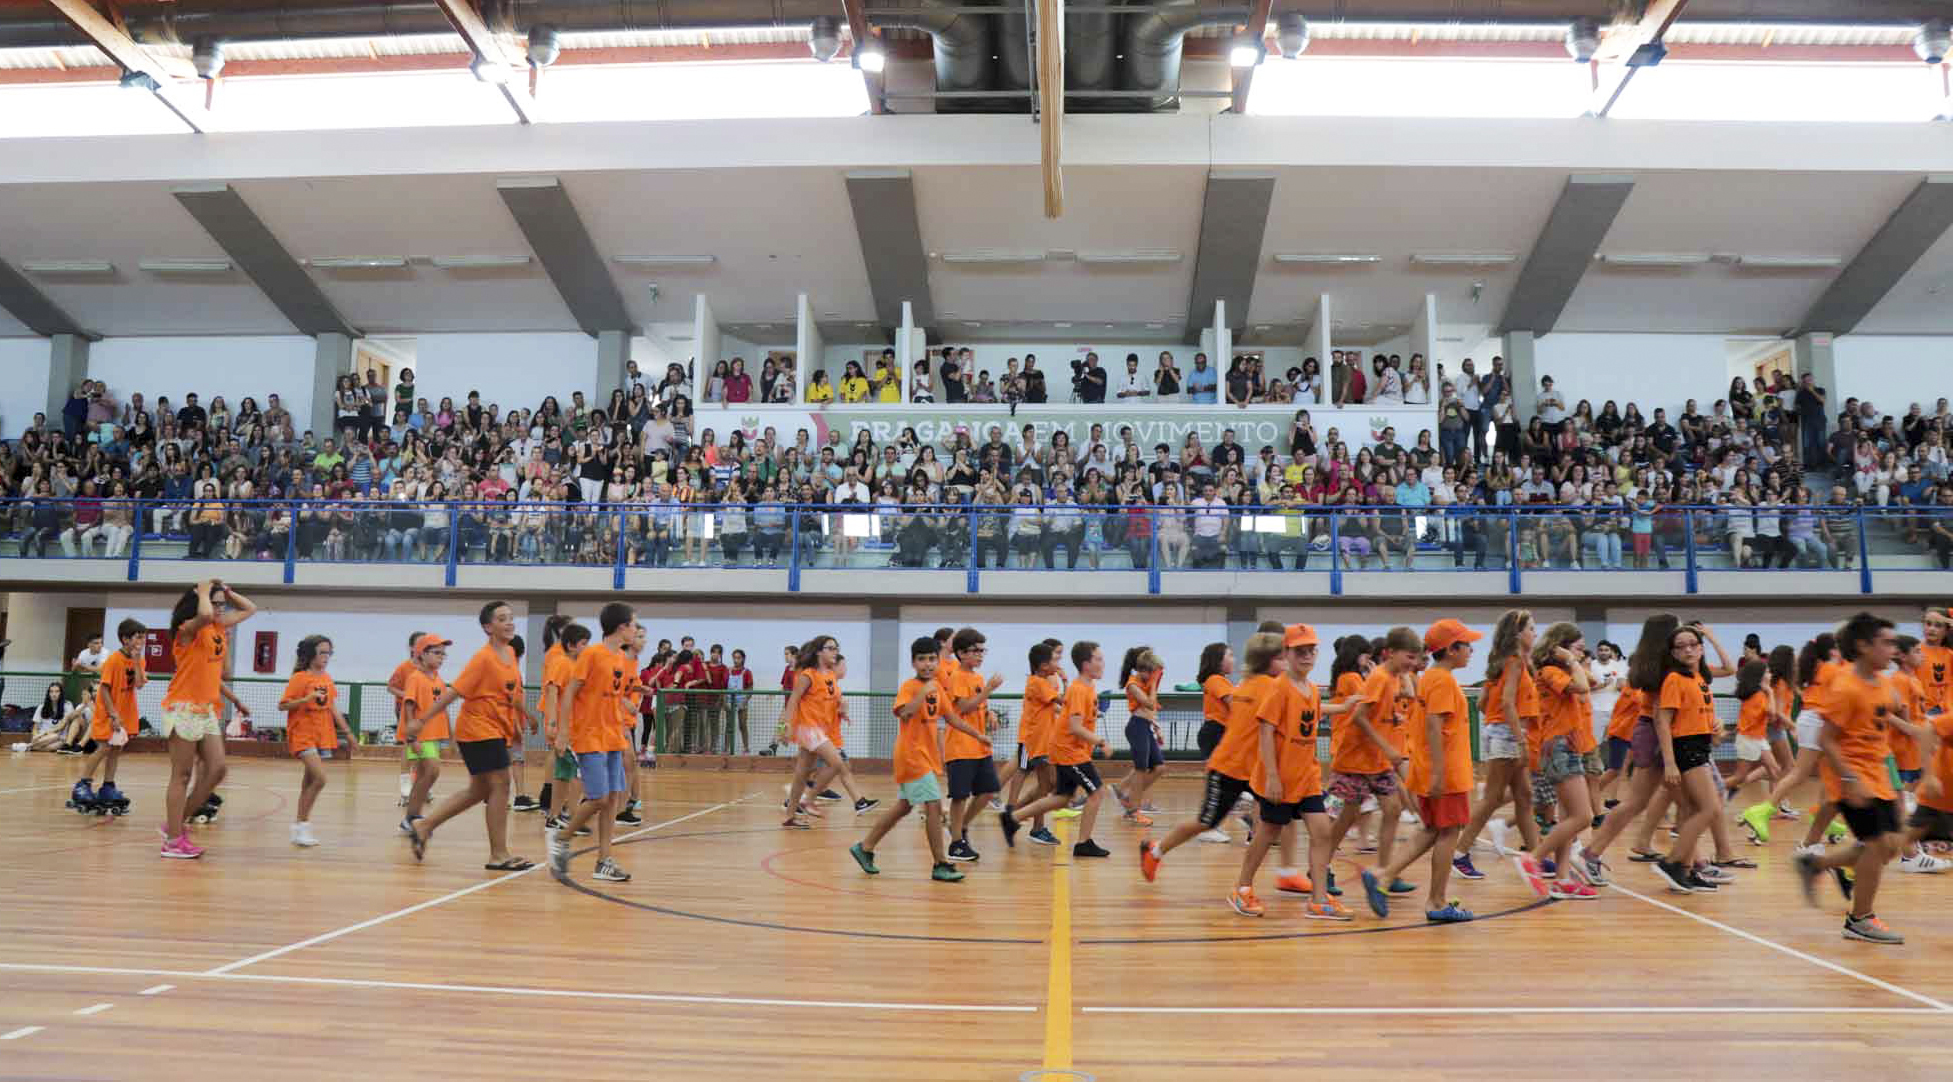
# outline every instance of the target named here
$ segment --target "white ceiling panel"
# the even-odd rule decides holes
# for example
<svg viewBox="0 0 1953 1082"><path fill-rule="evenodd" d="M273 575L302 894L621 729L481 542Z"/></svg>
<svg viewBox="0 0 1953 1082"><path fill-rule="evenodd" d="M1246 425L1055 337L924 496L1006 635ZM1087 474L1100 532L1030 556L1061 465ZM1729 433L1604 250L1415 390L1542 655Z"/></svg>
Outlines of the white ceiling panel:
<svg viewBox="0 0 1953 1082"><path fill-rule="evenodd" d="M1859 334L1953 334L1953 230L1939 239L1855 329Z"/></svg>

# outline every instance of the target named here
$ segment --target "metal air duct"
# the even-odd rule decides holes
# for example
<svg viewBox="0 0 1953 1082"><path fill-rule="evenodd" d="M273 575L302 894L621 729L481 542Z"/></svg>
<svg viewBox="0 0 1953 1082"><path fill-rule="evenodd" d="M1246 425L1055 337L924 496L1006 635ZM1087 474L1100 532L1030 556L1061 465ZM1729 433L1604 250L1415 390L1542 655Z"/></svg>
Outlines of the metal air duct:
<svg viewBox="0 0 1953 1082"><path fill-rule="evenodd" d="M1211 25L1233 25L1247 21L1249 8L1235 3L1214 3L1207 0L1174 0L1158 6L1142 5L1137 13L1125 17L1125 89L1154 92L1146 107L1155 111L1177 109L1185 34L1194 28Z"/></svg>

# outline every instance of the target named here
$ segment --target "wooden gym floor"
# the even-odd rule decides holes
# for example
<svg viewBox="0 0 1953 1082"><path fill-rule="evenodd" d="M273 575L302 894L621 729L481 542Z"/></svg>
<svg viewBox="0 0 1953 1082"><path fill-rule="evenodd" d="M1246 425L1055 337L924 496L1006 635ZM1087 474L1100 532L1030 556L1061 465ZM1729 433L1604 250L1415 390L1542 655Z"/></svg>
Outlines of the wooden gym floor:
<svg viewBox="0 0 1953 1082"><path fill-rule="evenodd" d="M781 832L778 775L652 771L644 820L618 852L630 884L592 882L592 855L579 855L567 883L546 872L489 874L479 813L449 823L418 866L398 834L392 763L336 763L313 820L324 845L303 851L287 844L299 771L289 762L232 759L222 818L195 834L210 852L196 863L156 857L163 761L153 755L126 759L121 779L136 808L126 819L85 818L62 808L79 761L36 754L0 760L0 1078L199 1079L413 1078L1122 1079L1256 1078L1307 1069L1369 1070L1395 1078L1947 1078L1953 1046L1953 878L1889 874L1879 911L1909 942L1894 949L1841 941L1836 893L1807 909L1786 869L1791 830L1754 854L1763 865L1719 896L1668 896L1644 867L1616 861L1617 888L1595 902L1537 903L1510 864L1482 858L1489 879L1452 888L1481 920L1446 929L1422 925L1418 894L1387 922L1371 918L1353 889L1354 924L1308 922L1263 872L1267 919L1240 919L1223 905L1241 846L1189 844L1149 886L1137 874L1134 828L1107 816L1096 833L1115 857L1071 867L1068 850L1004 845L991 816L972 835L983 856L960 885L931 883L920 830L904 825L880 848L881 877L863 877L844 853L866 825L836 804L816 831ZM1191 768L1155 790L1163 827L1192 811ZM515 852L543 859L540 816L513 816ZM436 797L463 784L460 764L448 763ZM884 775L863 780L876 796L892 788Z"/></svg>

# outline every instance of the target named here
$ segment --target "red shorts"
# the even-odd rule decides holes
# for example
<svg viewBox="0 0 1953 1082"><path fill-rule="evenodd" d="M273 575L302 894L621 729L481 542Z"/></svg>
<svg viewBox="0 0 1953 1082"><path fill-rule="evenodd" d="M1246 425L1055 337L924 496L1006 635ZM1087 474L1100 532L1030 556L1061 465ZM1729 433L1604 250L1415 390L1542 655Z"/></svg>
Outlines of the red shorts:
<svg viewBox="0 0 1953 1082"><path fill-rule="evenodd" d="M1427 797L1418 797L1418 811L1427 828L1434 830L1465 826L1470 820L1470 795L1465 793L1451 793L1434 799Z"/></svg>

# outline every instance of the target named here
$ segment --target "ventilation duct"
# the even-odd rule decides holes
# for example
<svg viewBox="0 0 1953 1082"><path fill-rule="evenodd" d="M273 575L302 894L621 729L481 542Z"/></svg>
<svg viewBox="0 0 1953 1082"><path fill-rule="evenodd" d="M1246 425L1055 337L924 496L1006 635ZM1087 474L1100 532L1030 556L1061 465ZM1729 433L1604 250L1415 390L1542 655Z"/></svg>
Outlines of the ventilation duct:
<svg viewBox="0 0 1953 1082"><path fill-rule="evenodd" d="M1198 27L1214 25L1233 25L1245 22L1251 14L1245 6L1229 3L1211 3L1204 0L1176 0L1156 6L1143 6L1141 13L1126 16L1125 43L1125 89L1154 93L1145 108L1156 111L1177 108L1185 34Z"/></svg>
<svg viewBox="0 0 1953 1082"><path fill-rule="evenodd" d="M1000 20L996 15L959 13L948 5L927 0L898 14L877 14L872 21L878 27L923 30L933 38L937 91L987 91L995 89L997 24ZM995 111L1000 99L972 99L942 98L935 101L937 112L964 112ZM961 0L961 6L997 6L996 0L976 4Z"/></svg>
<svg viewBox="0 0 1953 1082"><path fill-rule="evenodd" d="M1066 84L1068 91L1116 89L1118 85L1119 55L1118 20L1124 16L1116 13L1067 13L1065 26L1066 60ZM1029 23L1019 0L1014 11L999 17L997 90L1027 91L1031 83L1032 60L1028 32ZM1072 95L1067 98L1066 111L1138 111L1143 107L1138 99L1112 99ZM1029 97L993 99L994 111L1023 113L1029 109ZM1013 0L1004 0L1007 11Z"/></svg>

